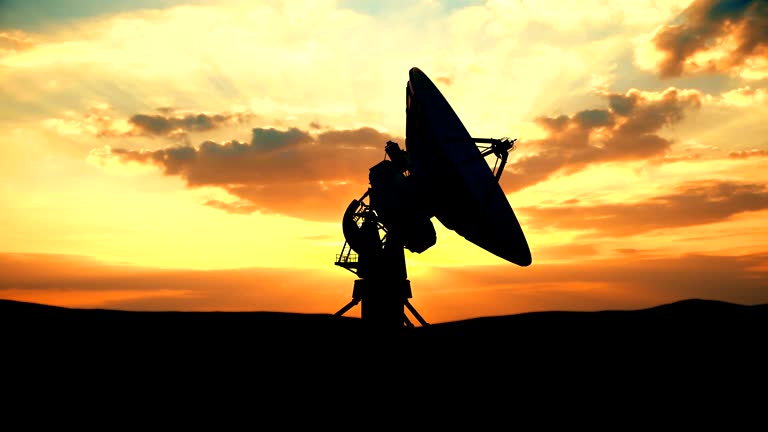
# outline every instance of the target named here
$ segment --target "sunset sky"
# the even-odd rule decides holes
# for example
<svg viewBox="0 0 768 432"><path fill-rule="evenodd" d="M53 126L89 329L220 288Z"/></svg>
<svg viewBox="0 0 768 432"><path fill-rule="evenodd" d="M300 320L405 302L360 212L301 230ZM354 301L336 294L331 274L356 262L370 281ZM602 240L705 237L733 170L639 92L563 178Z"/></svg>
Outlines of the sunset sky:
<svg viewBox="0 0 768 432"><path fill-rule="evenodd" d="M529 242L534 263L525 268L506 262L443 227L435 218L437 245L419 255L405 251L414 305L430 323L543 310L637 309L689 298L717 299L744 304L768 303L768 3L763 1L677 0L342 1L0 0L0 298L75 307L137 310L335 312L350 300L355 276L332 263L344 242L340 221L347 204L368 188L368 168L383 159L386 140L405 143L405 87L410 67L418 67L434 81L474 137L519 138L501 182Z"/></svg>

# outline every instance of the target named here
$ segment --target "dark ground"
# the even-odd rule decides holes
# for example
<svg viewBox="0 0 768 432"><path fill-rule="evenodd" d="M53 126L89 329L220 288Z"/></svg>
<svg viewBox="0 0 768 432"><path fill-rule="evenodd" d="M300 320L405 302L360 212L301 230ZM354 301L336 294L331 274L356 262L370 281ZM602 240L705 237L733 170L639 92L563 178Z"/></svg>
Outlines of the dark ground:
<svg viewBox="0 0 768 432"><path fill-rule="evenodd" d="M251 397L268 395L272 403L323 403L345 394L340 410L349 402L366 404L366 398L392 394L391 402L411 407L430 400L476 401L489 399L513 406L513 400L556 406L586 403L601 407L632 401L633 416L643 409L637 401L645 401L649 410L670 409L693 400L701 407L737 400L744 404L742 416L752 414L750 402L763 411L766 406L768 305L748 306L694 299L642 310L587 312L540 312L436 324L392 334L371 333L358 318L302 314L254 312L136 312L105 310L70 309L0 300L4 381L43 382L45 388L84 388L107 396L133 389L143 398L230 395L240 392ZM40 387L21 385L21 391L39 392Z"/></svg>

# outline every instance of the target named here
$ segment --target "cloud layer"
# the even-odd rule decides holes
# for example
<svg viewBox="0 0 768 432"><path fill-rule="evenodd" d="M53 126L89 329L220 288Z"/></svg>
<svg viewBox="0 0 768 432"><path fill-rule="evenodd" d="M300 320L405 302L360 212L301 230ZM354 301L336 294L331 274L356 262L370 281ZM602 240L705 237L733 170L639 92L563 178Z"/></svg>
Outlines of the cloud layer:
<svg viewBox="0 0 768 432"><path fill-rule="evenodd" d="M127 119L113 117L110 104L93 104L84 115L79 116L71 112L64 117L51 118L44 121L45 125L65 134L88 134L100 137L127 137L138 136L161 137L186 140L189 133L209 131L227 126L242 124L257 117L252 113L247 111L239 112L210 113L202 112L191 113L187 112L178 112L172 108L159 108L156 113L145 114L141 113L133 115Z"/></svg>
<svg viewBox="0 0 768 432"><path fill-rule="evenodd" d="M753 157L768 157L768 149L751 149L749 150L737 151L729 153L729 157L735 159L743 159Z"/></svg>
<svg viewBox="0 0 768 432"><path fill-rule="evenodd" d="M263 268L200 271L184 269L156 269L125 265L116 265L82 256L51 254L16 254L0 253L0 298L49 304L68 307L102 307L135 310L176 310L277 311L311 313L332 313L345 302L352 285L343 284L349 280L343 273L308 269ZM284 281L296 281L293 285Z"/></svg>
<svg viewBox="0 0 768 432"><path fill-rule="evenodd" d="M685 183L676 187L673 192L658 196L642 201L630 203L618 203L582 206L577 203L567 205L532 207L524 207L519 210L528 217L528 223L531 227L542 228L553 227L563 229L588 230L597 230L597 235L623 236L642 233L658 229L673 228L718 222L725 220L738 213L768 209L768 187L764 184L741 183L722 181L704 181Z"/></svg>
<svg viewBox="0 0 768 432"><path fill-rule="evenodd" d="M7 54L11 54L34 46L35 42L30 36L23 32L18 30L13 30L9 31L0 31L0 57Z"/></svg>
<svg viewBox="0 0 768 432"><path fill-rule="evenodd" d="M633 89L623 94L606 92L602 95L608 100L609 108L583 110L572 115L549 116L538 117L536 121L549 135L543 139L526 141L525 146L530 148L533 153L519 158L507 169L502 177L502 184L507 192L516 191L543 181L557 174L568 175L585 169L591 164L616 161L643 160L662 156L670 149L671 141L658 134L662 129L682 120L686 113L701 106L703 94L697 91L670 88L662 92L645 92Z"/></svg>
<svg viewBox="0 0 768 432"><path fill-rule="evenodd" d="M706 298L746 304L768 304L768 256L761 254L734 256L690 254L677 257L582 261L531 266L524 271L510 271L508 266L429 267L419 276L411 276L414 289L414 304L429 322L436 323L452 320L544 310L581 310L628 309L653 306L687 298ZM341 272L304 269L255 268L217 271L163 270L113 265L78 256L35 254L0 254L0 298L35 302L71 307L97 307L133 310L180 311L267 311L313 313L333 313L346 303L352 287L351 278ZM347 314L359 317L359 307Z"/></svg>
<svg viewBox="0 0 768 432"><path fill-rule="evenodd" d="M313 133L296 128L282 130L271 128L253 128L251 142L232 141L221 143L206 141L196 147L186 146L174 146L158 150L140 150L114 149L100 157L115 157L124 162L136 162L156 165L165 175L182 177L190 187L209 186L221 187L237 199L232 201L210 200L205 204L235 213L273 213L312 220L339 221L348 202L363 194L368 186L368 169L384 157L383 149L386 142L397 138L369 127L355 129L331 130Z"/></svg>
<svg viewBox="0 0 768 432"><path fill-rule="evenodd" d="M716 72L740 75L747 79L761 79L768 76L768 3L761 0L734 1L730 0L694 0L678 19L679 23L670 24L659 27L647 43L639 48L637 53L641 66L656 68L660 76L664 78L674 77L692 73Z"/></svg>
<svg viewBox="0 0 768 432"><path fill-rule="evenodd" d="M220 143L208 140L197 146L179 145L156 150L113 149L107 153L99 152L99 157L115 158L121 161L155 165L166 175L183 177L189 187L216 186L228 191L232 200L214 199L206 201L206 205L233 213L246 214L256 212L280 214L311 220L336 221L348 202L367 189L367 169L383 157L383 143L399 139L370 127L342 130L324 130L311 126L308 130L298 129L253 128L250 142L231 141ZM608 162L662 159L670 149L672 142L659 134L663 128L681 121L686 114L698 108L706 98L700 91L669 88L660 92L645 92L633 89L625 93L602 92L608 107L583 110L571 115L537 117L536 122L548 135L544 138L525 142L526 154L511 163L502 177L502 185L506 192L516 191L546 180L556 175L568 175L587 169L590 165ZM174 117L159 115L136 115L130 118L135 129L147 134L168 134L178 126L190 130L214 127L217 117ZM222 115L220 121L228 120Z"/></svg>
<svg viewBox="0 0 768 432"><path fill-rule="evenodd" d="M568 263L534 265L522 272L507 271L504 266L485 266L445 267L435 272L435 290L419 295L421 302L427 301L430 313L436 307L444 313L452 308L459 309L454 314L455 319L467 317L459 312L469 306L484 311L483 315L503 315L512 310L526 311L545 310L584 310L629 309L647 307L690 298L714 299L744 304L764 304L768 302L768 256L761 254L726 256L699 254L688 254L661 258L638 258L609 260L578 260ZM467 287L460 296L455 287Z"/></svg>

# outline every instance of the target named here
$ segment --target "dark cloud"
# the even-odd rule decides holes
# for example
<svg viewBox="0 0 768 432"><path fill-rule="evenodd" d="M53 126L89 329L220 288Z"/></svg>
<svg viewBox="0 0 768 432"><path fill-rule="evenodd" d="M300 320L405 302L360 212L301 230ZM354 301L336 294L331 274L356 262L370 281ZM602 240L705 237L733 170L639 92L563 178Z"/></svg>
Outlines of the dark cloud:
<svg viewBox="0 0 768 432"><path fill-rule="evenodd" d="M680 121L686 112L699 107L703 96L700 92L670 88L660 93L649 93L631 89L626 94L604 93L609 103L609 109L591 109L578 112L573 115L562 115L554 117L540 117L535 120L550 135L543 139L526 141L520 144L531 148L534 153L518 159L507 168L501 179L506 192L518 190L545 180L558 173L569 174L583 170L590 164L624 160L638 160L661 157L669 150L671 142L657 134L662 128Z"/></svg>
<svg viewBox="0 0 768 432"><path fill-rule="evenodd" d="M124 135L166 136L171 137L191 132L199 132L208 131L228 125L243 123L254 116L249 113L226 113L212 114L200 113L174 114L166 109L162 109L159 114L135 114L127 121L134 127Z"/></svg>
<svg viewBox="0 0 768 432"><path fill-rule="evenodd" d="M80 117L57 118L47 120L51 125L61 124L66 125L67 129L95 135L101 137L124 137L139 136L162 137L183 140L187 140L189 133L208 131L232 125L243 124L257 117L253 113L247 112L221 113L179 113L171 108L158 108L157 113L147 114L136 114L127 119L114 118L110 107L106 103L91 108Z"/></svg>
<svg viewBox="0 0 768 432"><path fill-rule="evenodd" d="M284 130L269 128L254 128L250 143L235 141L220 143L206 141L197 147L175 146L153 151L113 149L111 154L122 160L153 164L161 168L165 174L183 177L190 187L203 186L219 186L240 200L232 203L212 199L204 204L239 214L256 212L274 213L308 219L338 221L349 202L363 194L368 186L368 169L384 157L384 145L389 140L399 141L395 137L368 127L349 130L329 130L314 134L295 128Z"/></svg>
<svg viewBox="0 0 768 432"><path fill-rule="evenodd" d="M634 108L637 101L637 97L632 97L628 95L618 94L609 94L608 96L609 104L611 111L618 115L623 116L627 116L631 113Z"/></svg>
<svg viewBox="0 0 768 432"><path fill-rule="evenodd" d="M526 224L533 228L542 228L551 227L565 229L588 230L596 230L595 235L602 236L622 236L636 234L658 229L673 228L718 222L740 213L768 209L768 187L764 184L710 181L712 182L694 182L683 184L670 193L639 202L595 205L591 206L581 205L566 206L562 205L542 207L536 206L520 208L521 214L526 214Z"/></svg>
<svg viewBox="0 0 768 432"><path fill-rule="evenodd" d="M571 118L583 128L596 128L608 126L612 126L614 119L611 113L607 110L594 109L590 110L586 110L579 112Z"/></svg>
<svg viewBox="0 0 768 432"><path fill-rule="evenodd" d="M764 157L768 156L768 150L764 149L752 149L750 150L735 151L729 153L729 158L739 159L743 159L753 157Z"/></svg>
<svg viewBox="0 0 768 432"><path fill-rule="evenodd" d="M705 64L692 64L693 69L700 71L719 72L727 72L743 67L753 60L768 57L768 3L763 0L694 0L682 13L678 19L682 23L663 26L655 35L652 42L665 56L658 66L661 77L673 77L682 75L697 53L704 52L718 46L728 51L724 55L710 60Z"/></svg>
<svg viewBox="0 0 768 432"><path fill-rule="evenodd" d="M370 149L374 148L382 152L386 141L380 141L392 136L380 132L375 129L368 127L348 130L329 130L321 133L317 136L319 145L338 147L353 150L365 147Z"/></svg>

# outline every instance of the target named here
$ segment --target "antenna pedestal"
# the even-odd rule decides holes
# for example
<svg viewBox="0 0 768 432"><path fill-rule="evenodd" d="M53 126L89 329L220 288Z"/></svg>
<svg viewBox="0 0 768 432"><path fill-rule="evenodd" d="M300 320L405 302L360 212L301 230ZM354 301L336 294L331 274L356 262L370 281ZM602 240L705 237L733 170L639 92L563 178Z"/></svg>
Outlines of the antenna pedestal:
<svg viewBox="0 0 768 432"><path fill-rule="evenodd" d="M399 329L405 326L410 327L414 326L405 313L406 307L422 326L429 325L421 316L411 304L408 299L412 298L410 281L406 279L395 279L382 277L380 278L367 278L355 280L353 289L352 300L334 315L341 316L357 304L361 304L361 319L369 327L385 331Z"/></svg>
<svg viewBox="0 0 768 432"><path fill-rule="evenodd" d="M409 280L382 280L378 281L359 279L354 282L353 299L334 315L340 316L361 302L361 319L367 326L385 330L402 328L403 326L414 327L403 309L407 308L422 326L429 325L408 300L412 295Z"/></svg>
<svg viewBox="0 0 768 432"><path fill-rule="evenodd" d="M405 304L412 295L409 280L373 280L359 279L354 282L353 297L361 299L361 319L368 325L385 328L399 328L403 326L404 320L404 310Z"/></svg>
<svg viewBox="0 0 768 432"><path fill-rule="evenodd" d="M424 326L428 325L408 301L412 296L411 286L407 276L404 251L405 243L401 226L393 224L389 230L381 222L381 217L371 204L365 204L364 199L370 196L372 203L377 195L385 209L390 202L386 201L387 193L392 191L385 178L384 182L373 181L379 189L370 188L359 200L353 200L347 209L341 222L346 240L341 252L336 257L336 264L356 274L358 278L354 284L352 300L334 315L340 316L361 302L361 319L369 327L385 331L395 331L405 326L414 327L405 313L405 307ZM411 237L418 246L429 242L429 230L425 238Z"/></svg>

